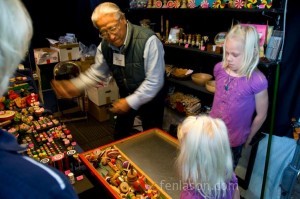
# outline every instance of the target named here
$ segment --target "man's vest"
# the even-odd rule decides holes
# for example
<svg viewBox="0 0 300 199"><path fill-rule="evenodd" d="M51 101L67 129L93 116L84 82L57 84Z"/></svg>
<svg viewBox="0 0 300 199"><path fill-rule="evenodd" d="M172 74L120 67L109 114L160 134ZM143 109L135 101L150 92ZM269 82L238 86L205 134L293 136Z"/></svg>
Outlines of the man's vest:
<svg viewBox="0 0 300 199"><path fill-rule="evenodd" d="M124 54L125 60L125 67L116 65L113 64L113 55L114 51L109 46L107 41L103 40L101 46L103 55L109 67L112 72L113 77L114 77L119 88L120 97L125 97L134 92L140 85L145 79L144 60L143 56L146 42L154 33L152 30L140 27L132 24L128 22L128 31L127 40L123 49L121 53Z"/></svg>

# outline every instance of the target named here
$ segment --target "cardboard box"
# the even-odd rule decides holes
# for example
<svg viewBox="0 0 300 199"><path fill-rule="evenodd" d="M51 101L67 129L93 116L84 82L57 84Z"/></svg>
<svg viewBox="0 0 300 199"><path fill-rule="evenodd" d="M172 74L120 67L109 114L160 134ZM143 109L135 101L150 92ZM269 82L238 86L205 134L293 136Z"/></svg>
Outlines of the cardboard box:
<svg viewBox="0 0 300 199"><path fill-rule="evenodd" d="M48 48L37 48L35 49L34 50L34 54L35 62L37 65L41 65L53 63L57 63L59 60L58 56L58 52L55 50Z"/></svg>
<svg viewBox="0 0 300 199"><path fill-rule="evenodd" d="M83 72L87 70L91 65L95 63L95 57L93 56L89 57L87 57L83 59L81 59L80 64L81 72Z"/></svg>
<svg viewBox="0 0 300 199"><path fill-rule="evenodd" d="M57 63L49 63L51 64L37 65L36 66L36 71L38 83L38 89L42 91L50 89L52 89L51 85L50 84L51 80L54 79L54 75L53 72L54 68Z"/></svg>
<svg viewBox="0 0 300 199"><path fill-rule="evenodd" d="M73 43L71 44L50 44L50 48L54 50L58 51L59 55L59 59L60 61L77 60L80 58L79 48L79 44L77 43Z"/></svg>
<svg viewBox="0 0 300 199"><path fill-rule="evenodd" d="M100 122L106 121L110 119L109 105L108 107L108 105L98 106L96 104L89 100L88 105L88 110L89 114L90 114L96 119Z"/></svg>
<svg viewBox="0 0 300 199"><path fill-rule="evenodd" d="M111 103L118 99L119 99L119 90L115 81L111 81L109 85L105 87L94 87L90 88L87 90L88 96L89 99L94 103L99 106Z"/></svg>

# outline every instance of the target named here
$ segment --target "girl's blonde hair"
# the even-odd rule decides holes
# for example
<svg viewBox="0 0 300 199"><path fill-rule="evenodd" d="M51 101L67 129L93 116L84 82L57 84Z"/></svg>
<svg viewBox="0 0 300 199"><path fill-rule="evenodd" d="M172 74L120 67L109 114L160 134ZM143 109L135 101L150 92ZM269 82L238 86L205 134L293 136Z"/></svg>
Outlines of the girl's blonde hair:
<svg viewBox="0 0 300 199"><path fill-rule="evenodd" d="M255 27L250 25L244 25L238 24L234 26L233 26L229 32L226 36L223 48L223 66L225 69L228 65L226 58L226 44L229 39L232 41L233 39L237 42L243 42L243 60L242 65L238 72L241 75L246 76L249 78L251 77L252 73L256 68L259 61L259 49L260 51L259 42L259 36Z"/></svg>
<svg viewBox="0 0 300 199"><path fill-rule="evenodd" d="M101 16L106 15L115 14L116 20L120 19L120 18L124 17L124 14L117 5L111 2L105 2L100 4L94 9L94 10L92 14L91 19L93 23L93 24L98 30L97 22Z"/></svg>
<svg viewBox="0 0 300 199"><path fill-rule="evenodd" d="M233 171L233 167L231 151L226 127L224 122L219 119L214 119L209 116L203 115L198 116L190 116L185 119L181 125L179 125L177 133L180 145L180 151L176 162L181 178L184 183L187 183L192 187L196 189L205 196L218 198L224 196L226 192L224 185L232 179Z"/></svg>
<svg viewBox="0 0 300 199"><path fill-rule="evenodd" d="M30 17L26 9L23 4L20 0L1 0L0 3L0 66L0 97L7 88L9 80L11 76L15 71L18 65L22 60L28 50L29 45L33 34L32 22Z"/></svg>

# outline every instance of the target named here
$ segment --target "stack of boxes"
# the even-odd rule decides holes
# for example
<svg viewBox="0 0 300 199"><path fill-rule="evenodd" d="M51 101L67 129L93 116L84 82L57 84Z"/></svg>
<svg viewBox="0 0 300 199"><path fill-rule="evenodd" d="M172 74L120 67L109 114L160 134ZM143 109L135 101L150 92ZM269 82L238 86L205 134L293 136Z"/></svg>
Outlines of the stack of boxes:
<svg viewBox="0 0 300 199"><path fill-rule="evenodd" d="M59 61L59 57L58 52L49 48L37 48L39 49L34 49L34 54L36 66L36 71L38 82L38 92L40 101L44 104L45 108L46 108L54 112L58 111L57 110L57 107L55 103L56 99L51 87L50 83L53 78L53 71L54 67ZM55 102L50 102L53 101Z"/></svg>
<svg viewBox="0 0 300 199"><path fill-rule="evenodd" d="M36 71L38 78L38 87L40 100L44 105L45 107L53 112L57 112L57 106L56 97L50 83L53 78L54 80L54 75L53 70L55 66L58 62L74 60L78 60L80 58L79 45L78 43L58 43L54 44L50 44L50 49L49 47L41 48L34 49L34 55L36 66Z"/></svg>
<svg viewBox="0 0 300 199"><path fill-rule="evenodd" d="M90 88L87 90L89 101L89 113L93 116L99 121L102 122L111 119L112 116L109 111L110 105L119 98L119 91L115 81L113 80L106 86L99 86Z"/></svg>
<svg viewBox="0 0 300 199"><path fill-rule="evenodd" d="M55 113L58 109L56 97L50 83L53 78L54 80L54 75L53 71L55 66L58 62L74 60L81 68L81 72L83 72L89 68L94 62L94 56L86 57L80 59L79 44L77 43L68 43L64 44L58 43L55 44L50 44L50 48L42 48L34 49L34 54L38 79L38 88L39 92L40 100L44 105L48 109ZM110 104L119 98L118 87L113 79L109 84L105 86L101 85L88 89L87 92L89 100L89 107L88 112L93 116L100 122L108 120L111 118L111 115L108 109L109 109Z"/></svg>

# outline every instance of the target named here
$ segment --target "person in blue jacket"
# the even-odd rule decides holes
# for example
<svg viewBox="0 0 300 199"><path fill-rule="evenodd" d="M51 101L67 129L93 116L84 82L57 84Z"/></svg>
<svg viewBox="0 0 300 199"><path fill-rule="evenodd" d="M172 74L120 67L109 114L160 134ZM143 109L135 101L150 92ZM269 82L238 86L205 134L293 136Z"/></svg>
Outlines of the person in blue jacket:
<svg viewBox="0 0 300 199"><path fill-rule="evenodd" d="M16 139L13 135L2 129L0 129L0 199L20 199L24 198L39 199L76 199L78 197L73 187L66 176L62 173L54 168L42 164L28 157L21 154L26 149L19 145ZM26 9L20 0L0 0L0 97L5 92L8 86L9 79L16 69L18 65L24 57L28 49L32 37L33 29L31 19Z"/></svg>

